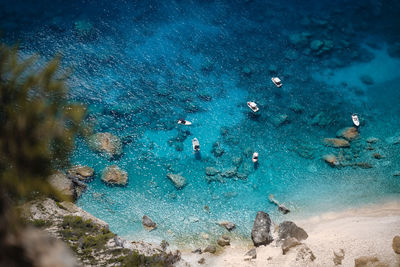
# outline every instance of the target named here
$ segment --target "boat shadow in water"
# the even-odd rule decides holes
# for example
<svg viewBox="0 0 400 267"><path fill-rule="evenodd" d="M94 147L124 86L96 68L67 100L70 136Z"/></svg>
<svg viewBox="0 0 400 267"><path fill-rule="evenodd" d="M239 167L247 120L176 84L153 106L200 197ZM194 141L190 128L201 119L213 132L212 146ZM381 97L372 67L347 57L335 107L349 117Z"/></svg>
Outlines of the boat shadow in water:
<svg viewBox="0 0 400 267"><path fill-rule="evenodd" d="M202 158L201 159L201 155L200 151L196 151L198 152L194 152L195 159L197 160L201 160Z"/></svg>

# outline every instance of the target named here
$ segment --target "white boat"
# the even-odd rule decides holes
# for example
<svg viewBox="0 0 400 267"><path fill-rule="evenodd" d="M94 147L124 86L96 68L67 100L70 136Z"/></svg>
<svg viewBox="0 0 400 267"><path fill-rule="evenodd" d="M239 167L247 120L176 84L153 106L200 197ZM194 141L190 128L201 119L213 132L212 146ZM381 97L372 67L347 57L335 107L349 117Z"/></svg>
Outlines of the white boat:
<svg viewBox="0 0 400 267"><path fill-rule="evenodd" d="M183 119L179 119L177 123L183 125L188 125L186 126L191 125L193 124L189 121L187 121Z"/></svg>
<svg viewBox="0 0 400 267"><path fill-rule="evenodd" d="M357 127L360 125L360 122L357 114L352 114L351 118L352 117L353 124Z"/></svg>
<svg viewBox="0 0 400 267"><path fill-rule="evenodd" d="M258 160L258 156L260 155L256 152L254 152L252 158L252 160L255 164Z"/></svg>
<svg viewBox="0 0 400 267"><path fill-rule="evenodd" d="M200 146L199 142L197 138L195 138L192 140L193 150L196 152L200 151Z"/></svg>
<svg viewBox="0 0 400 267"><path fill-rule="evenodd" d="M248 102L247 103L248 107L254 112L258 112L259 110L259 108L258 108L256 103L254 102L250 102L252 101Z"/></svg>
<svg viewBox="0 0 400 267"><path fill-rule="evenodd" d="M272 81L278 88L282 86L281 80L277 77L272 77L271 79Z"/></svg>

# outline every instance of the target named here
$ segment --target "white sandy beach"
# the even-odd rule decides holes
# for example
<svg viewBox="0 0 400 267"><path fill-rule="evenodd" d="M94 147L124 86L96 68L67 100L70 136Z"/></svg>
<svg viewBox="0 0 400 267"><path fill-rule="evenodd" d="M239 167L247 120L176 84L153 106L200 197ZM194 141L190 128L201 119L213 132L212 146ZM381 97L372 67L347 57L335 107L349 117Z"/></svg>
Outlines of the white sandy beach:
<svg viewBox="0 0 400 267"><path fill-rule="evenodd" d="M355 209L351 209L341 212L326 213L318 216L295 222L298 226L303 228L308 233L309 237L302 242L311 249L316 258L314 261L304 260L299 260L298 251L302 245L293 248L284 256L281 247L277 246L273 243L267 246L262 246L257 248L257 258L250 260L244 260L246 252L254 246L252 244L236 243L232 243L231 246L223 248L222 252L218 253L214 255L209 253L197 254L189 252L183 252L183 257L191 266L201 266L196 261L204 257L206 262L202 266L335 266L333 260L334 256L332 252L344 249L344 258L341 266L354 266L356 257L365 256L376 256L386 266L400 266L400 255L394 253L392 246L392 240L395 235L400 235L400 201L393 201L383 204L366 206L362 208Z"/></svg>

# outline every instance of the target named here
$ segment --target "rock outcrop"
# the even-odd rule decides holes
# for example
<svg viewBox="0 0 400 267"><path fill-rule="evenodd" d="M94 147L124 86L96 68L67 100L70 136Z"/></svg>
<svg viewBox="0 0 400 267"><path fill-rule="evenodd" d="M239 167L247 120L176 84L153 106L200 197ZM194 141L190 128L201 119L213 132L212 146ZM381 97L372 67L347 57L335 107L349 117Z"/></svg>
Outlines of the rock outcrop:
<svg viewBox="0 0 400 267"><path fill-rule="evenodd" d="M109 184L116 185L126 185L128 180L128 176L127 172L121 169L117 166L116 165L112 165L107 167L103 170L101 180Z"/></svg>
<svg viewBox="0 0 400 267"><path fill-rule="evenodd" d="M324 138L323 143L327 146L338 148L345 148L350 147L350 142L344 139L338 138Z"/></svg>
<svg viewBox="0 0 400 267"><path fill-rule="evenodd" d="M94 172L93 168L86 166L76 165L78 166L74 166L67 171L67 174L71 175L82 181L87 181L93 178L94 174Z"/></svg>
<svg viewBox="0 0 400 267"><path fill-rule="evenodd" d="M86 188L86 185L78 180L71 179L61 171L57 171L57 172L50 176L49 179L50 184L64 195L72 200L75 200L79 198L82 193Z"/></svg>
<svg viewBox="0 0 400 267"><path fill-rule="evenodd" d="M151 220L148 216L144 215L142 218L142 223L145 229L149 231L151 231L157 228L157 227L156 223Z"/></svg>
<svg viewBox="0 0 400 267"><path fill-rule="evenodd" d="M182 189L186 184L186 178L178 174L167 173L167 178L171 180L176 188L178 189Z"/></svg>
<svg viewBox="0 0 400 267"><path fill-rule="evenodd" d="M351 141L359 137L359 133L356 127L347 127L342 129L338 131L337 130L336 136L339 137L344 138L349 141Z"/></svg>
<svg viewBox="0 0 400 267"><path fill-rule="evenodd" d="M251 235L253 242L253 244L257 247L262 245L266 245L270 244L273 240L273 238L271 235L270 230L271 224L271 220L268 214L262 211L259 211L254 222L252 230Z"/></svg>
<svg viewBox="0 0 400 267"><path fill-rule="evenodd" d="M280 224L279 223L279 228L278 232L279 240L282 240L290 238L296 238L299 242L308 238L308 234L305 231L305 230L300 227L299 227L293 222L289 221L285 221Z"/></svg>
<svg viewBox="0 0 400 267"><path fill-rule="evenodd" d="M107 158L111 158L122 155L122 143L120 139L116 136L111 134L111 133L106 132L104 133L97 133L89 137L88 143L90 148L94 151L98 152L107 157Z"/></svg>

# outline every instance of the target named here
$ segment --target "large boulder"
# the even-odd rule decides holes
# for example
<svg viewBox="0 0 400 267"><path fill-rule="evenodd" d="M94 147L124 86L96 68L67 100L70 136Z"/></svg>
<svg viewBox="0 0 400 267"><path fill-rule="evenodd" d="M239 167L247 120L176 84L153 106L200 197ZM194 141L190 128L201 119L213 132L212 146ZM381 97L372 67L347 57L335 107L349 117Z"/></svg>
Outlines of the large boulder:
<svg viewBox="0 0 400 267"><path fill-rule="evenodd" d="M345 148L350 147L350 143L347 140L339 138L324 138L323 143L327 146L338 148Z"/></svg>
<svg viewBox="0 0 400 267"><path fill-rule="evenodd" d="M167 173L167 178L171 180L176 188L178 189L182 189L186 184L186 178L178 174Z"/></svg>
<svg viewBox="0 0 400 267"><path fill-rule="evenodd" d="M120 139L116 136L111 134L111 133L106 132L104 133L97 133L91 136L88 141L89 145L89 146L92 150L100 153L105 156L109 158L114 158L112 157L118 156L122 154L122 143Z"/></svg>
<svg viewBox="0 0 400 267"><path fill-rule="evenodd" d="M347 127L342 129L338 131L337 130L336 136L339 137L345 138L346 140L351 141L359 137L359 133L356 127Z"/></svg>
<svg viewBox="0 0 400 267"><path fill-rule="evenodd" d="M121 169L117 166L116 165L112 165L107 167L103 170L101 179L105 182L110 184L117 185L125 185L127 184L128 176L127 172Z"/></svg>
<svg viewBox="0 0 400 267"><path fill-rule="evenodd" d="M308 238L308 234L305 231L305 230L300 227L299 227L293 222L289 221L285 221L280 224L279 225L278 236L279 234L279 239L282 240L289 238L296 238L299 242Z"/></svg>
<svg viewBox="0 0 400 267"><path fill-rule="evenodd" d="M271 224L271 220L268 214L262 211L259 211L254 222L252 230L251 235L253 242L253 244L257 247L262 245L266 245L270 244L273 240L273 238L271 235L270 230Z"/></svg>
<svg viewBox="0 0 400 267"><path fill-rule="evenodd" d="M79 180L85 181L89 180L94 177L94 172L93 168L86 166L76 165L78 166L74 166L67 171L67 174L71 175Z"/></svg>
<svg viewBox="0 0 400 267"><path fill-rule="evenodd" d="M155 222L151 220L148 216L144 215L142 218L142 223L145 229L149 231L154 230L154 229L158 227L157 226Z"/></svg>
<svg viewBox="0 0 400 267"><path fill-rule="evenodd" d="M395 236L393 239L392 243L392 247L394 251L396 254L400 254L400 236Z"/></svg>

